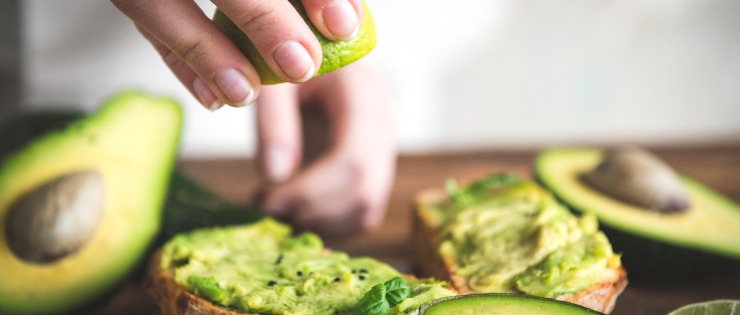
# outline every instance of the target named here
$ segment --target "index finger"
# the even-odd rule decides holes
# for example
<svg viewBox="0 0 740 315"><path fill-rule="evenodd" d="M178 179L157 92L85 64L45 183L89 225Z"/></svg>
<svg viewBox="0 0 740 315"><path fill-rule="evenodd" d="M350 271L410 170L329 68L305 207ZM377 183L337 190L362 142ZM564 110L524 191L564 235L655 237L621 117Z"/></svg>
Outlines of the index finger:
<svg viewBox="0 0 740 315"><path fill-rule="evenodd" d="M289 82L303 82L313 77L320 66L322 55L321 47L315 36L295 8L286 0L252 0L244 1L222 0L214 0L220 11L230 19L249 39L254 45L270 69L282 79Z"/></svg>

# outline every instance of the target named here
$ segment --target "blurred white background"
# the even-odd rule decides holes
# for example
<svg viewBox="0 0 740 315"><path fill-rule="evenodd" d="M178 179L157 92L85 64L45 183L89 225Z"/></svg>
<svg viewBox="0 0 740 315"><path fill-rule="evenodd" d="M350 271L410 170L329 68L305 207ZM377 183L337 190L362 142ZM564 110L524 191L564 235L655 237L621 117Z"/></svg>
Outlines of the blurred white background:
<svg viewBox="0 0 740 315"><path fill-rule="evenodd" d="M404 153L444 150L526 147L554 144L611 144L615 143L668 144L733 141L740 139L740 0L570 0L566 1L476 0L453 1L431 0L367 0L377 26L378 46L363 62L370 63L386 76L393 94L399 127L399 148ZM255 148L253 107L239 109L225 108L213 113L202 108L175 79L153 49L136 31L131 22L108 1L66 0L21 0L22 58L22 104L31 109L61 105L90 109L121 88L138 88L179 98L187 115L181 153L186 157L251 156ZM214 10L209 1L199 1L209 16Z"/></svg>

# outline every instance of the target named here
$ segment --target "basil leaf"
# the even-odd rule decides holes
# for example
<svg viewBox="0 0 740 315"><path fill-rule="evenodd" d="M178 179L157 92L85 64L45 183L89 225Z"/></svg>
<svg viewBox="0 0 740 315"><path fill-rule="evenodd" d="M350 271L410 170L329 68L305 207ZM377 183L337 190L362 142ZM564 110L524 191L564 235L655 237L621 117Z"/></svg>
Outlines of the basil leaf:
<svg viewBox="0 0 740 315"><path fill-rule="evenodd" d="M395 306L410 296L410 290L407 284L401 277L396 277L391 279L384 283L386 291L386 298L391 306Z"/></svg>
<svg viewBox="0 0 740 315"><path fill-rule="evenodd" d="M388 314L390 307L388 302L386 299L386 288L383 283L379 283L371 288L358 302L353 310L352 315L384 315Z"/></svg>
<svg viewBox="0 0 740 315"><path fill-rule="evenodd" d="M460 206L466 206L474 203L476 199L490 193L491 190L516 184L522 181L518 176L508 173L502 173L491 175L475 181L466 186L461 188L455 179L448 179L445 184L448 193L453 203Z"/></svg>

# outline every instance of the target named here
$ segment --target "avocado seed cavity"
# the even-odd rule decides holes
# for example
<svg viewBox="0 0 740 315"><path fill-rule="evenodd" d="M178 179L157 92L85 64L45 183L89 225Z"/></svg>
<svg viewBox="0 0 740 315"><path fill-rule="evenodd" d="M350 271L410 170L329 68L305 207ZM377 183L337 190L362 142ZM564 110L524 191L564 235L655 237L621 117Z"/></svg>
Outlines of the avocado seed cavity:
<svg viewBox="0 0 740 315"><path fill-rule="evenodd" d="M64 175L54 179L29 192L16 201L10 208L6 222L6 238L13 253L21 259L41 264L54 262L76 252L87 243L95 231L102 216L104 199L104 192L103 181L100 174L96 171L86 170Z"/></svg>
<svg viewBox="0 0 740 315"><path fill-rule="evenodd" d="M689 207L689 199L678 177L671 167L657 157L643 149L632 147L627 147L605 152L603 159L599 165L591 171L582 175L582 180L592 187L620 201L661 213L675 213L687 211Z"/></svg>

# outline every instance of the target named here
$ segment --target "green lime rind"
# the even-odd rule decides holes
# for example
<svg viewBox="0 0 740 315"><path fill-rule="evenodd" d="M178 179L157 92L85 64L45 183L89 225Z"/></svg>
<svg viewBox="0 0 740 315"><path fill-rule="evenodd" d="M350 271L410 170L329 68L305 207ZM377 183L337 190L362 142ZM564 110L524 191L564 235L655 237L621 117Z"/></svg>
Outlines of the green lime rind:
<svg viewBox="0 0 740 315"><path fill-rule="evenodd" d="M333 41L323 36L311 23L300 1L291 0L291 2L317 38L322 48L322 63L315 76L330 72L345 66L367 55L376 45L375 26L366 3L363 0L364 16L356 37L349 41ZM220 10L216 10L213 19L214 23L231 39L250 61L258 73L262 84L267 85L286 82L272 71L250 39L224 14Z"/></svg>
<svg viewBox="0 0 740 315"><path fill-rule="evenodd" d="M719 300L715 300L696 303L683 306L669 313L668 315L736 315L740 314L740 300L734 300L723 299Z"/></svg>

